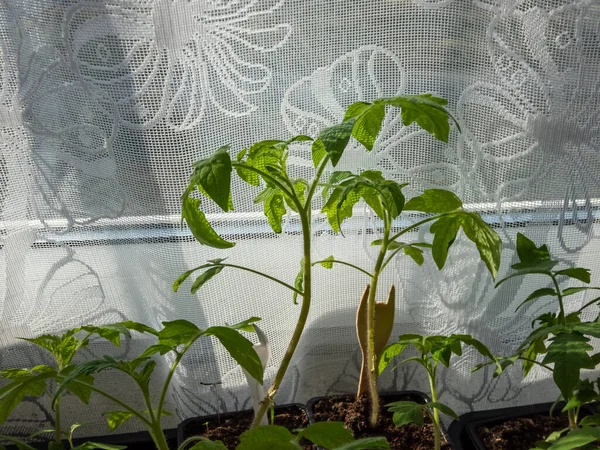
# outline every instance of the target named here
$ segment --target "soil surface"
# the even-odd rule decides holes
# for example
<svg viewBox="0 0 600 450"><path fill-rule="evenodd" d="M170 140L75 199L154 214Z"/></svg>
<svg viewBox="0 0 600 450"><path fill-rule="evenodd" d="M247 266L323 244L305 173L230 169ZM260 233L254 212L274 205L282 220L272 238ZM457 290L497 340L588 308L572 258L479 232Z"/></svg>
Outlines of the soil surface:
<svg viewBox="0 0 600 450"><path fill-rule="evenodd" d="M184 433L185 438L193 436L204 436L212 440L221 440L228 449L235 449L239 442L239 436L250 428L253 417L253 412L249 411L235 413L232 415L225 413L218 419L207 421L197 421L187 424ZM291 431L308 426L308 418L304 410L296 406L275 407L274 425L279 425L287 428ZM306 442L301 442L307 450L317 448Z"/></svg>
<svg viewBox="0 0 600 450"><path fill-rule="evenodd" d="M409 424L399 428L392 421L393 414L388 412L382 405L397 401L415 401L422 403L422 399L404 395L392 398L387 398L381 402L380 419L376 428L370 428L369 421L370 403L365 395L357 400L355 396L326 398L314 404L314 416L316 421L341 421L345 423L345 427L353 432L355 438L372 437L381 436L386 437L392 450L427 450L434 449L434 430L432 422L426 416L424 425L420 427L415 424ZM442 437L442 449L447 450L451 448Z"/></svg>
<svg viewBox="0 0 600 450"><path fill-rule="evenodd" d="M489 426L480 426L475 429L484 445L487 450L528 450L534 447L537 441L545 440L552 432L562 429L567 428L569 424L567 414L563 414L554 416L542 415L535 415L530 417L518 418L506 421Z"/></svg>

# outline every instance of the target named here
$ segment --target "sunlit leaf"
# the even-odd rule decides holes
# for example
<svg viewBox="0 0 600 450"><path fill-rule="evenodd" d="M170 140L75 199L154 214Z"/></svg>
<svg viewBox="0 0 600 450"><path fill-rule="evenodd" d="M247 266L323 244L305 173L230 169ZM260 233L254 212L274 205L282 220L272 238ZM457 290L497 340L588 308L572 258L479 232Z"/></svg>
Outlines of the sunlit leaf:
<svg viewBox="0 0 600 450"><path fill-rule="evenodd" d="M206 218L205 214L199 209L201 203L199 199L185 196L182 200L182 217L183 217L195 238L202 244L221 249L234 247L235 243L226 241L220 237L212 227Z"/></svg>

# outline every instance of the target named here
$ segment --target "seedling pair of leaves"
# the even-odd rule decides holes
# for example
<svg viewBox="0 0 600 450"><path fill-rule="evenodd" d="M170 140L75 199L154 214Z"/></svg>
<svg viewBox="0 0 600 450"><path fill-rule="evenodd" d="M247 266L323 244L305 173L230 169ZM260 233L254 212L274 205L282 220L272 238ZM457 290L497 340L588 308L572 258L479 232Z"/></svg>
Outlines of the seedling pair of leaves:
<svg viewBox="0 0 600 450"><path fill-rule="evenodd" d="M376 449L381 450L391 448L384 437L374 437L359 439L355 439L350 431L344 428L343 422L320 422L311 425L294 435L285 427L273 425L264 426L244 432L240 437L240 443L235 450L300 450L304 448L300 443L303 438L316 445L326 450L363 450ZM220 441L211 441L198 437L188 439L185 445L197 441L189 450L228 450ZM187 449L182 445L181 450Z"/></svg>
<svg viewBox="0 0 600 450"><path fill-rule="evenodd" d="M352 136L368 150L372 150L383 123L387 106L401 108L402 122L406 126L416 123L438 139L448 142L449 115L444 106L447 102L430 94L420 94L378 99L372 102L358 102L349 106L342 122L322 130L312 144L312 158L316 174L311 181L289 177L287 165L290 144L297 141L313 141L309 136L300 135L286 141L278 140L261 141L238 153L234 159L228 155L229 146L222 147L210 157L195 164L189 185L182 197L182 216L199 242L217 248L230 248L235 244L219 236L199 209L202 200L191 196L195 190L214 201L224 212L233 210L231 191L231 175L234 169L240 178L250 185L263 187L254 202L263 204L265 215L274 233L282 233L282 217L290 210L299 214L303 238L303 256L300 274L293 285L255 270L215 260L185 273L174 283L174 290L196 270L204 270L191 287L194 292L207 281L228 267L246 270L270 279L291 289L295 302L298 296L302 296L302 306L296 327L281 365L253 426L257 426L279 388L304 328L311 303L311 224L312 201L317 188L322 187L321 178L329 162L336 167ZM401 192L402 186L392 181L383 180L380 173L369 171L355 177L346 176L347 185L332 188L334 198L325 209L336 232L344 218L350 215L354 197L361 196L380 214L396 218L405 203ZM418 254L419 246L406 246L406 253ZM329 184L335 184L342 180L334 177Z"/></svg>
<svg viewBox="0 0 600 450"><path fill-rule="evenodd" d="M416 334L404 334L399 337L397 342L386 347L383 351L379 360L378 369L379 375L397 357L401 355L407 347L413 347L420 355L402 359L399 364L414 362L421 365L426 371L430 386L431 401L424 404L408 401L397 402L386 405L389 411L394 413L393 420L398 427L412 422L423 426L424 414L429 415L434 425L434 441L435 449L439 450L441 446L441 428L439 411L458 421L458 415L448 406L438 401L437 392L437 371L440 363L446 367L450 367L452 355L461 356L463 344L472 347L487 358L494 359L493 355L483 343L469 335L455 334L448 336L424 336Z"/></svg>
<svg viewBox="0 0 600 450"><path fill-rule="evenodd" d="M90 340L93 336L98 336L111 342L116 346L120 345L121 333L129 337L129 331L120 325L108 324L109 325L79 327L67 331L61 335L44 335L34 338L22 338L49 352L54 360L56 366L38 365L32 368L13 368L0 371L0 378L8 381L0 390L0 424L6 421L15 408L27 397L40 397L44 395L53 396L49 383L53 381L60 383L64 381L66 377L72 374L74 367L72 360L80 349L88 347ZM55 416L56 428L52 430L44 430L34 434L29 438L34 438L41 434L52 433L56 436L48 445L50 450L64 449L63 440L65 438L72 449L117 449L125 447L94 443L86 443L73 448L72 438L73 432L80 424L73 424L68 432L61 429L61 421L60 402L57 397L55 404ZM64 382L64 389L69 391L87 405L89 401L94 381L93 377L83 375L72 377L72 382ZM32 448L18 439L10 437L3 438L24 448Z"/></svg>
<svg viewBox="0 0 600 450"><path fill-rule="evenodd" d="M162 417L171 414L163 408L171 379L183 356L199 338L213 336L217 338L236 362L262 385L263 373L262 364L250 341L240 334L239 331L254 332L252 324L260 319L252 318L234 325L211 327L204 330L185 320L178 320L162 323L163 327L160 331L146 325L132 321L121 322L115 325L124 329L152 335L157 338L157 343L150 346L136 358L129 360L117 360L109 356L99 359L87 361L74 366L63 379L53 399L57 400L59 395L75 380L81 380L106 370L116 370L124 373L132 379L140 390L147 407L146 411L138 411L115 396L98 388L87 387L117 404L122 409L103 412L107 419L109 429L113 431L127 420L135 417L146 427L159 450L168 450L161 423ZM154 406L151 400L150 381L157 363L152 357L156 355L164 355L171 352L176 356L161 389L158 403ZM83 380L80 384L87 385Z"/></svg>

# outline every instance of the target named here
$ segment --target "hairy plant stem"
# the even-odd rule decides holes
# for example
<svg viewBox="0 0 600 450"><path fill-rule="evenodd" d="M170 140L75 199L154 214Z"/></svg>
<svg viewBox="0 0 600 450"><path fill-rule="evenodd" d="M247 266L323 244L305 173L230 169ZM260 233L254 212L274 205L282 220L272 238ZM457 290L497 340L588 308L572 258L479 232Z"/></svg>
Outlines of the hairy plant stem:
<svg viewBox="0 0 600 450"><path fill-rule="evenodd" d="M59 399L58 397L55 403L55 418L56 416L55 423L55 441L60 444L62 440L61 423L60 401L60 397Z"/></svg>
<svg viewBox="0 0 600 450"><path fill-rule="evenodd" d="M298 208L301 222L303 241L304 268L303 293L300 314L293 334L274 380L254 419L251 428L255 428L259 426L280 386L286 373L302 334L309 314L312 295L312 281L311 272L312 268L311 257L311 211L312 201L318 182L322 175L329 160L329 155L323 158L307 194L305 204ZM294 192L292 200L295 202L301 203Z"/></svg>
<svg viewBox="0 0 600 450"><path fill-rule="evenodd" d="M375 427L378 421L379 409L379 399L377 389L377 356L375 353L375 313L376 297L378 281L389 245L389 237L391 226L391 222L386 213L384 224L384 233L381 247L372 276L367 308L367 349L366 356L369 368L368 386L371 403L371 413L370 422L371 426Z"/></svg>
<svg viewBox="0 0 600 450"><path fill-rule="evenodd" d="M438 409L434 407L433 410L434 439L434 450L440 450L441 446L441 442L440 423L439 413ZM431 370L431 372L428 370L430 389L431 396L432 402L437 402L437 392L435 380L436 376L436 369L435 365Z"/></svg>

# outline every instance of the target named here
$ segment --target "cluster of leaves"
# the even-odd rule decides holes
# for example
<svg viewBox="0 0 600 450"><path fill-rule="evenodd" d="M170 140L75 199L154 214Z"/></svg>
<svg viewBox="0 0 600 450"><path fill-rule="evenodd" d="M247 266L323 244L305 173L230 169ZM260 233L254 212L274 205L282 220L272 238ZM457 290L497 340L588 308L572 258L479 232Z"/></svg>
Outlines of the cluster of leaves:
<svg viewBox="0 0 600 450"><path fill-rule="evenodd" d="M98 326L87 326L71 329L60 335L44 335L34 338L22 338L50 353L54 360L54 366L41 364L31 368L13 368L0 371L0 378L7 382L0 390L0 424L4 423L17 406L27 397L40 397L46 395L52 396L51 382L64 382L65 378L73 373L75 366L72 361L79 350L88 347L90 340L94 335L107 340L116 346L120 345L122 335L130 336L129 331L118 323ZM80 424L73 424L68 432L61 429L60 410L56 408L55 417L56 429L41 430L29 437L31 438L50 433L55 434L55 440L49 442L49 450L59 450L64 448L62 440L66 439L69 445L73 450L92 449L119 449L124 447L88 442L75 447L72 441L73 432ZM90 376L82 375L73 377L70 382L64 383L64 389L75 395L85 404L89 404L94 379ZM6 435L1 438L14 443L21 448L32 448L19 440Z"/></svg>
<svg viewBox="0 0 600 450"><path fill-rule="evenodd" d="M600 338L600 316L593 321L583 322L580 317L582 312L587 308L600 302L600 297L594 298L575 311L566 313L565 303L570 296L585 291L600 289L596 287L585 286L561 288L559 280L566 278L580 281L586 284L590 284L590 270L578 267L555 270L560 261L552 260L547 245L538 246L522 234L517 233L517 253L519 262L511 266L514 272L498 282L496 288L510 279L533 274L547 276L550 280L550 286L535 290L518 306L517 310L527 304L545 297L555 298L559 312L546 312L535 318L532 323L533 330L521 344L513 355L506 357L495 357L496 369L494 375L496 376L518 361L522 361L524 377L528 375L534 365L539 365L552 372L553 381L561 392L557 402L562 399L567 403L562 411L568 413L570 425L569 429L552 434L547 442L538 444L538 448L569 449L583 447L586 443L598 441L597 419L585 418L578 424L579 411L582 405L595 401L598 397L592 383L581 379L581 369L594 369L600 362L600 353L593 353L593 348L589 342L592 337ZM476 366L475 371L489 363ZM568 430L567 436L562 435Z"/></svg>
<svg viewBox="0 0 600 450"><path fill-rule="evenodd" d="M39 365L31 369L5 369L0 375L9 382L0 389L0 423L4 421L17 405L28 396L38 397L45 394L52 396L52 403L57 415L56 425L60 424L59 411L60 399L65 391L70 391L88 405L92 392L102 395L117 404L122 409L104 412L111 432L126 421L134 417L141 421L148 430L159 450L168 450L161 424L161 417L171 414L163 408L168 388L174 372L185 353L200 337L215 336L235 360L254 378L262 384L263 368L251 342L238 331L254 331L252 324L259 318L253 318L234 325L211 327L203 330L185 319L162 323L163 327L160 331L138 322L128 321L100 326L87 326L70 330L60 336L46 335L27 340L51 352L58 367ZM157 341L136 358L129 360L118 360L108 356L74 364L73 359L78 350L88 346L91 336L97 335L108 340L118 347L121 341L121 334L131 338L131 331L149 334L156 337ZM145 411L139 411L119 399L117 395L113 395L94 385L95 375L109 369L119 371L131 377L140 390L147 407ZM157 354L164 355L170 352L175 353L175 359L161 389L158 405L151 405L150 381L157 363L153 356ZM72 444L72 433L78 425L74 425L68 434L59 428L43 432L56 432L56 439L49 444L49 450L63 450L62 437L66 438L73 450L104 449L121 449L126 447L94 443L86 443L74 448ZM2 438L28 449L32 447L14 438L2 436ZM59 384L53 393L48 388L48 383L51 379ZM75 335L83 331L87 333L81 340Z"/></svg>
<svg viewBox="0 0 600 450"><path fill-rule="evenodd" d="M264 426L244 432L240 437L240 443L236 450L300 450L304 448L300 441L304 439L326 450L381 450L390 448L385 438L379 437L374 437L355 439L350 431L344 428L343 422L321 422L310 425L294 435L285 427L274 425ZM201 437L192 437L186 443L197 442L192 446L186 450L227 450L221 441L210 441ZM182 446L181 450L186 449Z"/></svg>
<svg viewBox="0 0 600 450"><path fill-rule="evenodd" d="M441 443L441 438L439 412L458 420L457 414L448 406L438 401L437 396L437 371L440 363L446 367L450 367L452 354L462 356L462 346L466 345L474 348L482 355L488 358L494 359L493 355L483 343L469 335L455 334L448 336L424 336L416 334L404 334L399 337L397 342L386 347L383 351L379 360L378 369L379 374L397 357L403 353L407 347L412 347L418 352L418 356L401 359L400 364L414 362L422 366L426 371L429 380L431 401L421 404L411 401L396 402L386 405L389 411L393 413L393 421L398 426L402 426L412 422L423 426L424 415L427 414L433 422L435 433L435 449L439 450Z"/></svg>
<svg viewBox="0 0 600 450"><path fill-rule="evenodd" d="M585 405L590 405L590 407L600 401L600 378L594 382L589 380L580 380L574 391L573 395L563 408L561 412L574 412L574 421L577 427L568 427L551 433L544 441L537 442L534 450L569 450L573 449L588 450L598 449L600 441L600 414L584 415L580 413L580 409Z"/></svg>

